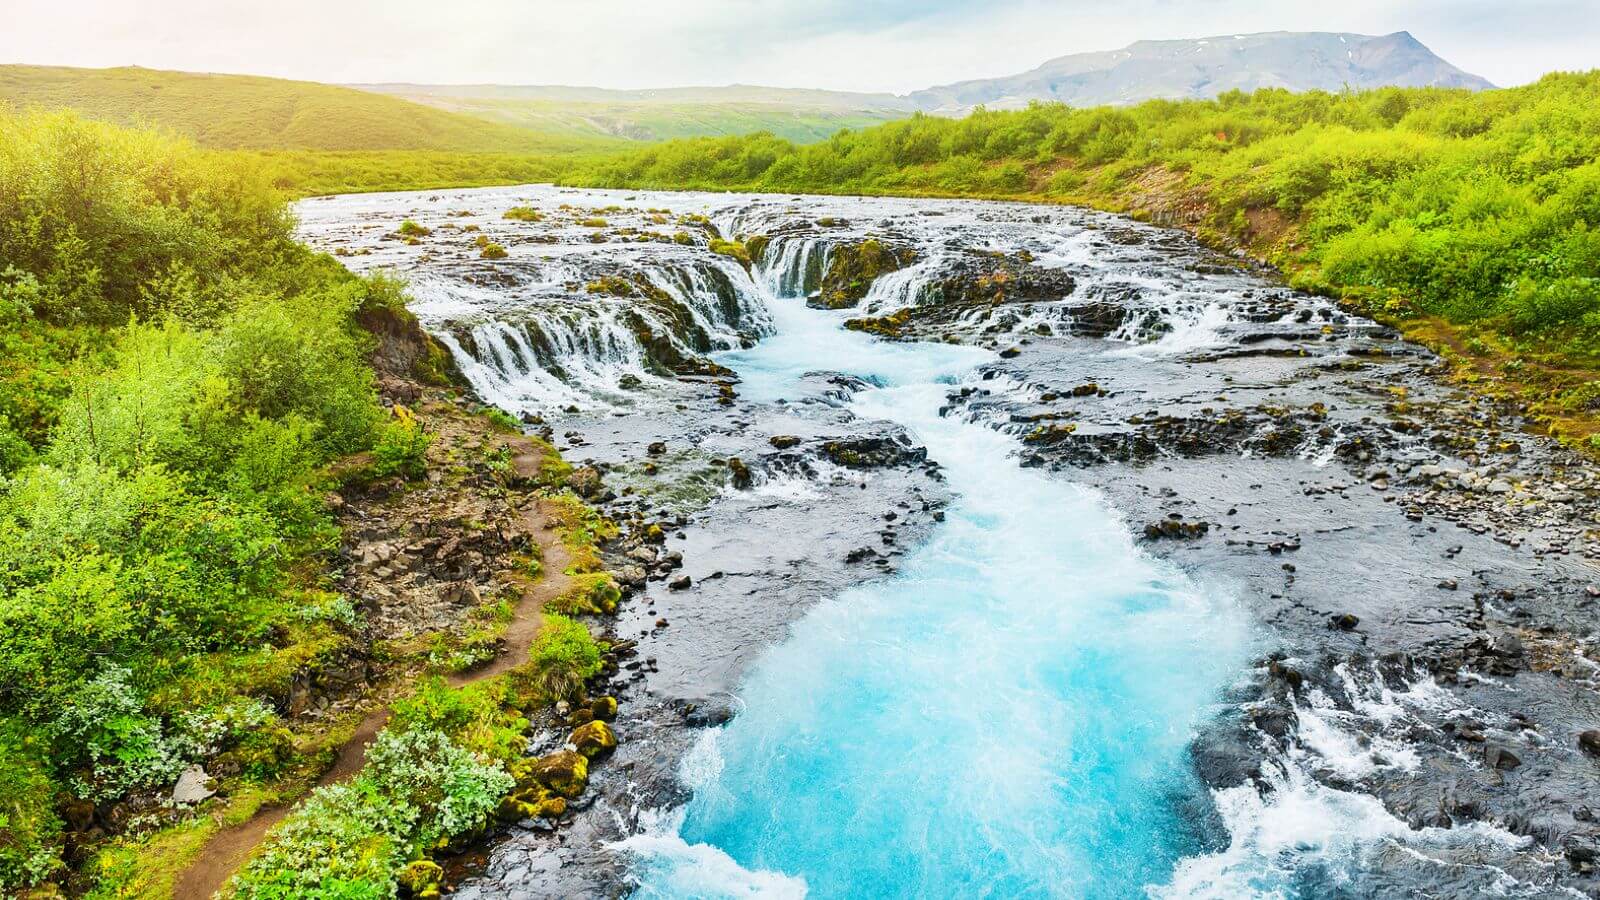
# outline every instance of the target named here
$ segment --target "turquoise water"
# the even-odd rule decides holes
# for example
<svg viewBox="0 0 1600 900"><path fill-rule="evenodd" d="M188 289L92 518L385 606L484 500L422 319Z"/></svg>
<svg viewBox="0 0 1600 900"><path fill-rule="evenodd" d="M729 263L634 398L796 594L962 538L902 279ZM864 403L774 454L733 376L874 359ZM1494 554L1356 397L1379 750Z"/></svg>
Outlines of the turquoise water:
<svg viewBox="0 0 1600 900"><path fill-rule="evenodd" d="M1200 588L1135 547L1126 526L1092 491L1017 465L1013 437L937 414L951 385L991 356L986 351L932 344L886 344L839 329L837 317L782 299L773 304L778 333L752 349L719 357L739 372L747 399L791 397L809 370L844 371L882 385L856 395L854 413L904 425L940 464L958 499L927 544L907 556L900 574L821 601L757 664L740 693L744 709L727 727L708 734L684 768L694 799L668 823L623 845L637 855L641 897L1129 897L1168 879L1178 858L1195 850L1178 802L1196 791L1184 755L1193 728L1244 658L1246 628L1226 596Z"/></svg>

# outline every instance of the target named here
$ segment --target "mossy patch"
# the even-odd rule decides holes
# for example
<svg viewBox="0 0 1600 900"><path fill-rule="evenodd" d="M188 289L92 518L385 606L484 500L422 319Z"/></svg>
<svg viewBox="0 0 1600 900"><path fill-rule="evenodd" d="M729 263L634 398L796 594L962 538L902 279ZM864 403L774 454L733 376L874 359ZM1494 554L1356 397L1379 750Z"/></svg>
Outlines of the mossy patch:
<svg viewBox="0 0 1600 900"><path fill-rule="evenodd" d="M855 306L866 296L875 280L882 275L908 266L915 261L915 253L908 248L893 247L875 239L868 239L856 244L848 244L835 248L830 255L827 269L823 277L818 295L810 303L830 309L843 309Z"/></svg>

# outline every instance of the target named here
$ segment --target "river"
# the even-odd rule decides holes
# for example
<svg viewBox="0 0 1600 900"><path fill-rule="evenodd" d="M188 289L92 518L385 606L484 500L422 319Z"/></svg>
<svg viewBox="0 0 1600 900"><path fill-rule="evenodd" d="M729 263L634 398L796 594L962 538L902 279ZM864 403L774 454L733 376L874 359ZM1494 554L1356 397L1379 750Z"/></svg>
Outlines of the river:
<svg viewBox="0 0 1600 900"><path fill-rule="evenodd" d="M464 896L556 895L578 889L652 897L884 897L1377 896L1418 885L1523 896L1566 895L1553 865L1495 811L1505 779L1444 725L1474 714L1492 731L1524 735L1493 687L1447 688L1421 659L1482 628L1460 599L1432 587L1457 536L1419 527L1387 485L1439 455L1404 427L1388 428L1394 387L1419 404L1457 402L1425 374L1426 358L1388 332L1159 230L1084 211L988 203L571 191L527 187L306 201L303 230L360 269L397 268L411 277L417 311L485 401L543 420L571 460L593 459L616 489L612 513L668 522L694 587L678 592L653 569L614 625L649 657L624 700L623 750L556 849L543 832L512 835ZM821 309L815 300L834 255L869 238L906 251L909 265L877 279L848 310ZM1485 532L1467 531L1472 573L1481 579L1582 578ZM768 236L750 270L705 248L710 236ZM903 341L876 339L844 322L917 310ZM1439 784L1470 794L1474 776L1485 782L1478 816L1445 809ZM752 486L724 484L724 457L751 464ZM434 229L418 245L391 236L406 216ZM504 263L475 258L480 234L509 247ZM512 204L540 209L539 223L501 219ZM729 713L706 722L676 712L721 704ZM1549 780L1581 783L1581 771L1560 769Z"/></svg>

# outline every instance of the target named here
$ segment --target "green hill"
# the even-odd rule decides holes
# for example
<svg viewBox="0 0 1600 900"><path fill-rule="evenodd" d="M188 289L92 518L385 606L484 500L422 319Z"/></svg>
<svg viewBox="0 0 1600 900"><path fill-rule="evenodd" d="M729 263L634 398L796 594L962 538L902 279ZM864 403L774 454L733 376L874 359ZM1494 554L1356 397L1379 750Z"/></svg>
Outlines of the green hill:
<svg viewBox="0 0 1600 900"><path fill-rule="evenodd" d="M185 73L131 67L104 69L0 65L0 103L16 107L73 108L90 117L125 125L155 125L190 137L203 146L224 149L354 151L393 150L518 153L544 153L603 148L612 142L592 135L541 133L379 94L331 85L252 76Z"/></svg>
<svg viewBox="0 0 1600 900"><path fill-rule="evenodd" d="M551 86L372 84L351 87L547 133L580 136L605 136L646 142L684 137L730 135L767 131L798 144L822 140L845 128L863 128L911 115L916 108L904 99L890 95L736 85L628 91L594 88Z"/></svg>

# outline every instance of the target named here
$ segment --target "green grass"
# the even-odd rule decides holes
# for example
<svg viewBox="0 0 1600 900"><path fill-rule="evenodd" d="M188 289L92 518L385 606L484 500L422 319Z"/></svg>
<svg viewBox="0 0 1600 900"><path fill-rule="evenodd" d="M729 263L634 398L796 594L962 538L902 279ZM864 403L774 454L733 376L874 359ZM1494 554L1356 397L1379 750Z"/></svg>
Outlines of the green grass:
<svg viewBox="0 0 1600 900"><path fill-rule="evenodd" d="M801 144L821 140L844 128L862 128L911 115L912 105L891 96L822 91L738 86L711 88L680 88L655 91L621 91L587 88L486 86L371 85L362 88L553 135L617 137L633 141L655 141L684 137L733 135L764 131Z"/></svg>
<svg viewBox="0 0 1600 900"><path fill-rule="evenodd" d="M73 109L86 116L124 126L155 126L191 138L201 146L222 149L352 151L394 150L532 154L561 153L604 147L611 142L593 135L543 133L425 106L394 97L323 84L251 76L184 73L131 67L104 69L22 66L0 66L0 103L18 108Z"/></svg>
<svg viewBox="0 0 1600 900"><path fill-rule="evenodd" d="M334 194L488 186L552 181L573 164L568 154L557 155L418 151L321 152L315 151L233 151L227 154L241 166L260 169L278 190L293 198Z"/></svg>

